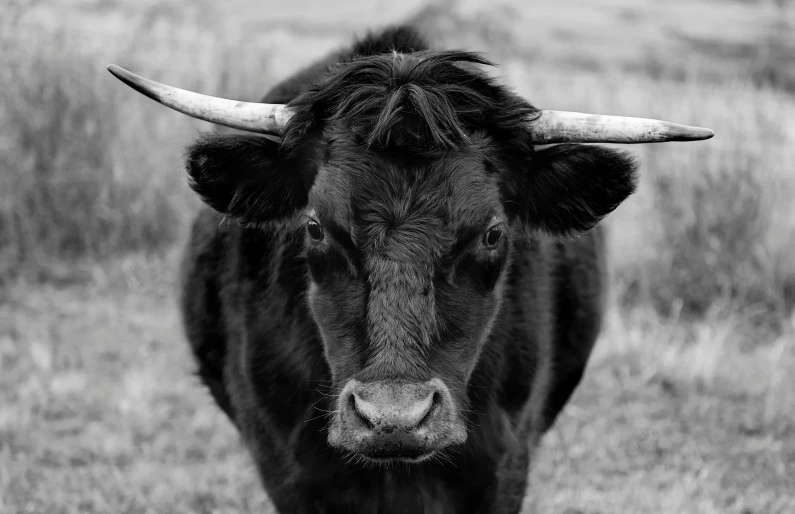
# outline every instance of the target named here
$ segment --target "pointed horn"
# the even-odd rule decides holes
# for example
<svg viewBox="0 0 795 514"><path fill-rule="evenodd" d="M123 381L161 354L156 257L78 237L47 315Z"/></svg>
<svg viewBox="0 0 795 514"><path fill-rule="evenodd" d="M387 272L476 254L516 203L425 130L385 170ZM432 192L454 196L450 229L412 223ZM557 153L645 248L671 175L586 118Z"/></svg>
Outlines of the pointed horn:
<svg viewBox="0 0 795 514"><path fill-rule="evenodd" d="M708 139L715 135L712 129L682 125L659 120L616 116L587 114L575 112L548 110L541 110L539 117L529 123L533 141L538 144L546 144L570 142L593 143L643 143L677 141L690 141Z"/></svg>
<svg viewBox="0 0 795 514"><path fill-rule="evenodd" d="M150 98L170 108L192 117L214 123L245 131L264 134L281 135L286 124L293 113L286 105L242 102L204 95L159 83L142 77L116 65L109 65L108 69L113 75L132 88Z"/></svg>

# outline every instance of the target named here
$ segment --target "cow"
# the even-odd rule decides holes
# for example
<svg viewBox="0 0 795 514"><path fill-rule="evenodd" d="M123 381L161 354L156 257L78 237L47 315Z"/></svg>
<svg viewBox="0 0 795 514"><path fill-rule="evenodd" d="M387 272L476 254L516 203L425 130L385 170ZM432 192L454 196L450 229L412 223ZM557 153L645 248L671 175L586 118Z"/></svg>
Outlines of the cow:
<svg viewBox="0 0 795 514"><path fill-rule="evenodd" d="M605 235L598 222L636 190L636 164L629 154L591 142L633 143L707 139L713 131L654 120L540 110L488 76L489 62L478 53L432 50L412 27L397 26L371 34L290 77L255 104L214 98L160 84L111 64L110 71L136 90L185 114L250 133L203 134L187 148L185 166L191 187L207 205L196 217L181 267L181 313L202 382L238 430L274 506L280 513L516 513L521 509L534 450L578 385L598 334L605 308Z"/></svg>

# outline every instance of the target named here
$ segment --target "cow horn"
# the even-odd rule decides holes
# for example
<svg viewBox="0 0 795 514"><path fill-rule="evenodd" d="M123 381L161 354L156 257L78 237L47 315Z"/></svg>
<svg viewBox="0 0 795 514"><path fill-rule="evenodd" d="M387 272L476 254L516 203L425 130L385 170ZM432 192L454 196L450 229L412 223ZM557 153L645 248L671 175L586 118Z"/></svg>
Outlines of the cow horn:
<svg viewBox="0 0 795 514"><path fill-rule="evenodd" d="M565 111L541 110L539 116L529 124L532 135L532 141L538 144L549 144L570 142L591 143L645 143L675 141L690 141L708 139L714 136L714 131L707 128L688 126L659 120L619 116L599 115Z"/></svg>
<svg viewBox="0 0 795 514"><path fill-rule="evenodd" d="M564 111L542 110L537 118L529 123L533 142L540 144L549 144L569 142L594 143L641 143L701 140L711 138L715 133L710 129L683 125L651 119L589 114ZM204 95L170 86L142 77L116 65L109 65L108 70L120 80L137 91L166 106L195 118L245 131L282 136L285 126L294 112L286 105L242 102Z"/></svg>
<svg viewBox="0 0 795 514"><path fill-rule="evenodd" d="M263 134L282 135L285 126L293 113L286 105L242 102L204 95L170 86L142 77L116 65L109 65L108 69L113 75L132 88L150 98L170 108L195 118L241 130Z"/></svg>

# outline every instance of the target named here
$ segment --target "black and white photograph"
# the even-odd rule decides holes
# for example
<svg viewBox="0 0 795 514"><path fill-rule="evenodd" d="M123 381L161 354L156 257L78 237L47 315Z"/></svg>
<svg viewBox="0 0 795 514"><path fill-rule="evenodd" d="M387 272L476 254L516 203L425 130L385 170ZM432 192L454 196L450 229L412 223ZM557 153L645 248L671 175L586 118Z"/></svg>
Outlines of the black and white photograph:
<svg viewBox="0 0 795 514"><path fill-rule="evenodd" d="M795 514L795 1L785 0L0 0L0 514Z"/></svg>

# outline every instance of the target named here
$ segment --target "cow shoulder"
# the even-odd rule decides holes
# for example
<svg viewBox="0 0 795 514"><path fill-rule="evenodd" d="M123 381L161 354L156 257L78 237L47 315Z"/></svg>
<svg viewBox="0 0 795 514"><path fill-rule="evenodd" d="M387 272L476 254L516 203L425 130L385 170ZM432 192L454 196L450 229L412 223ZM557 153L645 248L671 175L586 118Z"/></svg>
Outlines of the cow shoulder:
<svg viewBox="0 0 795 514"><path fill-rule="evenodd" d="M183 257L181 269L180 307L184 330L197 364L197 373L223 411L233 420L234 415L229 398L224 385L223 372L227 350L226 327L223 311L220 280L226 252L225 229L220 215L209 208L202 207L193 224Z"/></svg>
<svg viewBox="0 0 795 514"><path fill-rule="evenodd" d="M557 242L558 252L553 278L553 304L555 321L553 336L553 374L548 398L544 410L546 429L550 426L569 399L582 378L588 360L600 331L605 309L607 284L605 254L605 227L598 226L579 236Z"/></svg>

